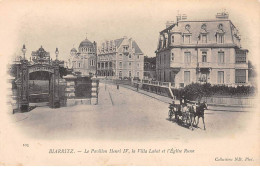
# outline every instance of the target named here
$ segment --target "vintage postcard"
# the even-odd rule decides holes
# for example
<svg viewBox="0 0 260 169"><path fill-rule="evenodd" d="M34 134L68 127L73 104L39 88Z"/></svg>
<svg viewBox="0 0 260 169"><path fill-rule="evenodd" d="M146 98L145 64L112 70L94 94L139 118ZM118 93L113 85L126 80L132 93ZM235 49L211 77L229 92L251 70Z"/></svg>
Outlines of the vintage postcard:
<svg viewBox="0 0 260 169"><path fill-rule="evenodd" d="M215 166L260 166L260 124L258 87L259 87L260 2L256 0L182 0L140 0L125 1L113 0L85 0L35 1L1 0L0 5L0 52L1 64L0 155L0 166L50 166Z"/></svg>

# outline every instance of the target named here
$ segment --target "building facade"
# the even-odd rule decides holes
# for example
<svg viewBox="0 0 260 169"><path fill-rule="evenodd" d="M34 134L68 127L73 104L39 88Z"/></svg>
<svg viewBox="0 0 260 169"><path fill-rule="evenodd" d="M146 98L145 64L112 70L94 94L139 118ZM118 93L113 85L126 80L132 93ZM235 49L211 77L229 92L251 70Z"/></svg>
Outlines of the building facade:
<svg viewBox="0 0 260 169"><path fill-rule="evenodd" d="M190 21L177 17L177 22L166 26L166 29L160 32L158 47L156 51L156 72L158 81L171 82L177 87L182 87L193 82L235 86L238 85L248 85L248 60L247 56L248 50L241 48L240 41L240 36L238 30L228 18L228 13L218 13L215 20L195 21Z"/></svg>
<svg viewBox="0 0 260 169"><path fill-rule="evenodd" d="M68 69L73 69L73 72L79 74L83 76L87 76L96 74L96 44L95 42L93 43L86 38L86 39L81 42L78 48L78 51L74 48L71 49L69 58L67 62L65 62L65 67L70 68Z"/></svg>
<svg viewBox="0 0 260 169"><path fill-rule="evenodd" d="M119 39L107 41L103 43L102 44L99 48L99 52L97 60L97 72L98 76L101 76L117 78L123 79L124 78L136 78L143 79L144 67L144 59L143 54L141 50L135 41L131 38L124 37Z"/></svg>
<svg viewBox="0 0 260 169"><path fill-rule="evenodd" d="M144 56L144 79L149 80L155 80L156 78L156 57L150 57Z"/></svg>

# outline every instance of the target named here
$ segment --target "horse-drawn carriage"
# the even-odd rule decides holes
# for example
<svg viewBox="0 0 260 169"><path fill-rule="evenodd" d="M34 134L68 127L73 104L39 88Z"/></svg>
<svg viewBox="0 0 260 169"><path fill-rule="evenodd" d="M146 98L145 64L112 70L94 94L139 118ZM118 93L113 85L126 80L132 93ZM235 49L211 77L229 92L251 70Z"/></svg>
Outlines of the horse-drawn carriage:
<svg viewBox="0 0 260 169"><path fill-rule="evenodd" d="M169 105L169 110L168 117L169 115L169 120L173 120L173 116L176 123L189 127L193 130L193 127L195 124L196 128L198 126L200 117L202 117L203 124L204 126L204 130L206 130L205 126L204 117L204 112L206 108L207 110L207 106L206 102L200 103L191 103L175 104L173 101L173 103ZM196 118L197 116L197 120L196 122Z"/></svg>

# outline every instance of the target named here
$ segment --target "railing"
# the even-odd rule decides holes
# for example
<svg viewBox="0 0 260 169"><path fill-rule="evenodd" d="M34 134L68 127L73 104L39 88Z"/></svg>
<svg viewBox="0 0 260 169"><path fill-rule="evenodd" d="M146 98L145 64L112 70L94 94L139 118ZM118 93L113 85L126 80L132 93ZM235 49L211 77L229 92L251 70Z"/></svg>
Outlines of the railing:
<svg viewBox="0 0 260 169"><path fill-rule="evenodd" d="M178 87L175 83L169 82L162 82L158 81L144 80L140 81L142 82L140 83L145 84L161 87L168 87L166 88L171 87L169 88L174 88ZM179 87L183 87L185 86L182 86L180 83Z"/></svg>
<svg viewBox="0 0 260 169"><path fill-rule="evenodd" d="M212 64L209 62L199 62L198 65L199 68L208 68L212 67Z"/></svg>

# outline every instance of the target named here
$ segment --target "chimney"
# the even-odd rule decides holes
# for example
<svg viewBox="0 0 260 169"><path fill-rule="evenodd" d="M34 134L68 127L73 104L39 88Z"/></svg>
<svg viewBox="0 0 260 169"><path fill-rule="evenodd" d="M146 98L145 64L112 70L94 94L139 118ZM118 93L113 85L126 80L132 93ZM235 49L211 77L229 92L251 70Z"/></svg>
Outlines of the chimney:
<svg viewBox="0 0 260 169"><path fill-rule="evenodd" d="M129 49L132 50L132 38L130 38L129 41Z"/></svg>
<svg viewBox="0 0 260 169"><path fill-rule="evenodd" d="M181 14L179 14L176 16L176 20L177 22L181 20Z"/></svg>
<svg viewBox="0 0 260 169"><path fill-rule="evenodd" d="M187 19L187 15L186 14L182 14L182 16L181 20L186 20Z"/></svg>
<svg viewBox="0 0 260 169"><path fill-rule="evenodd" d="M216 19L228 19L229 17L228 11L227 13L225 10L223 12L219 13L216 14Z"/></svg>

